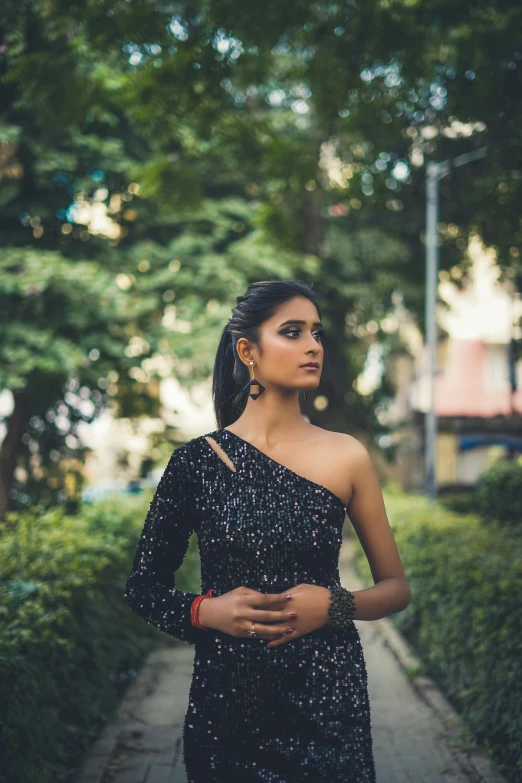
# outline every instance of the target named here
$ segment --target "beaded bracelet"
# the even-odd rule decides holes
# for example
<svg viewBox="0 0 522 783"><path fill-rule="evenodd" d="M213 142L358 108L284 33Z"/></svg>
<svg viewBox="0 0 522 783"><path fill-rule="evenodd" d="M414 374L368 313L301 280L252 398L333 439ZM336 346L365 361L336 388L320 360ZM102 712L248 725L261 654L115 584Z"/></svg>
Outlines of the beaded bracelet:
<svg viewBox="0 0 522 783"><path fill-rule="evenodd" d="M339 585L330 589L330 602L328 610L329 619L327 624L334 628L342 628L354 617L356 609L353 594L345 588Z"/></svg>
<svg viewBox="0 0 522 783"><path fill-rule="evenodd" d="M206 594L200 595L195 598L192 602L191 607L191 621L194 626L200 629L205 631L209 630L208 627L204 626L199 622L198 617L199 611L199 607L202 601L203 600L208 597L212 597L212 593L214 592L214 588L211 588Z"/></svg>

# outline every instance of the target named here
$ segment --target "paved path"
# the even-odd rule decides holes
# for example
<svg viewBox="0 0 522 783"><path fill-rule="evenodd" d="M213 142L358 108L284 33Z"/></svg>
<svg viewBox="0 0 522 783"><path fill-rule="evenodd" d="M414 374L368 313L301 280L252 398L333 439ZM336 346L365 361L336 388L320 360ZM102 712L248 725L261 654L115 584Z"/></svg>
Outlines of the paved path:
<svg viewBox="0 0 522 783"><path fill-rule="evenodd" d="M426 678L406 675L407 668L415 669L416 661L388 618L377 621L356 621L367 661L375 757L378 783L502 783L503 779L492 771L491 765L475 745L464 737L458 717L432 682ZM194 647L187 644L174 641L150 654L136 681L129 688L114 722L107 727L100 740L91 748L77 774L74 783L186 783L182 757L182 730L193 663ZM342 583L355 589L362 587L348 565L354 544L347 538L343 543L340 566Z"/></svg>

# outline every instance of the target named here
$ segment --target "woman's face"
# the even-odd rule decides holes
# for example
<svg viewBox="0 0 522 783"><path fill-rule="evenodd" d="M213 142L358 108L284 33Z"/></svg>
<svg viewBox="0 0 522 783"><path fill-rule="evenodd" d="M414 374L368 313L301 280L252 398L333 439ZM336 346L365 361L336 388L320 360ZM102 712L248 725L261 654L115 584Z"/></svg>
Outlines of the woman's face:
<svg viewBox="0 0 522 783"><path fill-rule="evenodd" d="M255 346L251 357L255 362L254 367L255 377L262 382L292 389L315 388L319 385L323 362L324 348L322 342L323 328L315 305L307 297L296 296L279 307L276 313L261 325L261 352ZM306 369L301 366L309 362L317 363L317 369Z"/></svg>

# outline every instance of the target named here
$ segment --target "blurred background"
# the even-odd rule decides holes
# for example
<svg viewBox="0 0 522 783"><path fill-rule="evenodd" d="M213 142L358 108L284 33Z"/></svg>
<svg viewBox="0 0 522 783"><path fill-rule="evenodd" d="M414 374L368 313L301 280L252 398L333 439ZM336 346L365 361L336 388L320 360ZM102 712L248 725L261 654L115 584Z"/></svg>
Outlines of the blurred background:
<svg viewBox="0 0 522 783"><path fill-rule="evenodd" d="M417 603L400 615L406 632L511 781L521 781L520 607L513 603L522 586L522 298L522 6L513 0L486 4L443 0L367 0L363 2L201 2L5 0L0 15L0 537L3 673L12 685L2 693L11 729L4 738L12 782L64 780L87 741L104 723L146 648L144 624L122 609L122 585L151 494L174 447L215 428L210 379L220 331L250 281L297 278L313 285L324 312L325 362L319 388L309 394L304 413L317 426L353 434L371 451ZM199 591L194 540L178 582ZM444 635L434 624L433 591L447 597ZM463 622L479 604L483 609L463 637ZM81 685L72 697L67 678Z"/></svg>

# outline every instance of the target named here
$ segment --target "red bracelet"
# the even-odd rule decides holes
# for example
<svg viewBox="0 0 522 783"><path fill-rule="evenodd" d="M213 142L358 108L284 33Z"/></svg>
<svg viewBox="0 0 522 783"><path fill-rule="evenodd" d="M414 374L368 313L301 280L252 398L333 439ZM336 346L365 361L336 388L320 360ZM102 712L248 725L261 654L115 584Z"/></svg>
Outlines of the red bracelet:
<svg viewBox="0 0 522 783"><path fill-rule="evenodd" d="M194 626L202 630L209 630L208 628L199 623L198 617L200 604L204 599L208 597L212 597L212 593L214 592L214 588L211 588L206 594L200 595L196 597L193 601L191 605L191 621Z"/></svg>

